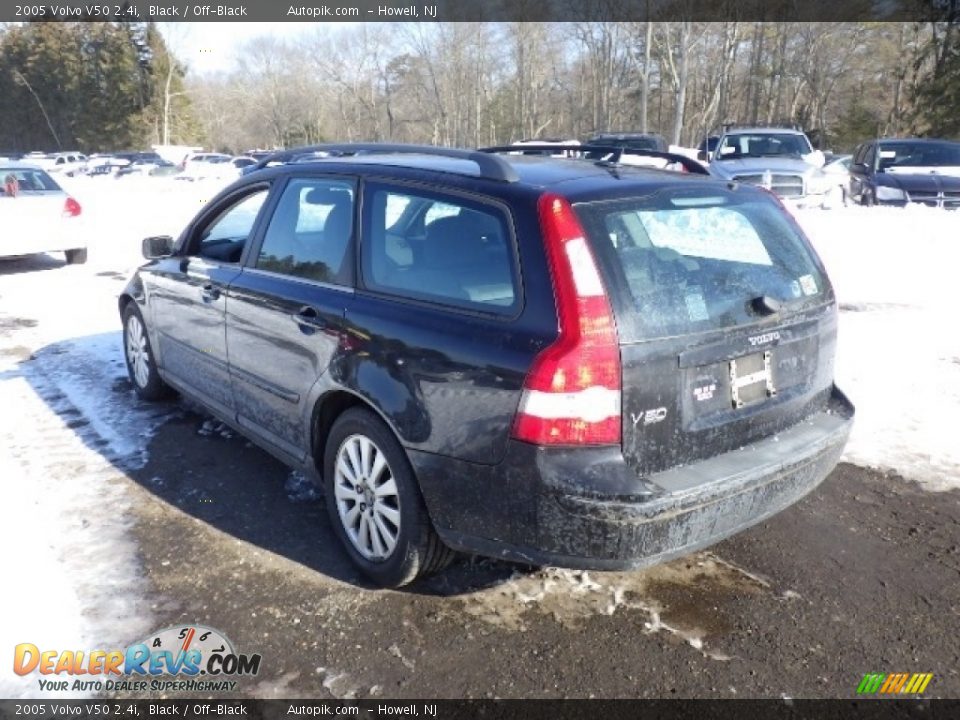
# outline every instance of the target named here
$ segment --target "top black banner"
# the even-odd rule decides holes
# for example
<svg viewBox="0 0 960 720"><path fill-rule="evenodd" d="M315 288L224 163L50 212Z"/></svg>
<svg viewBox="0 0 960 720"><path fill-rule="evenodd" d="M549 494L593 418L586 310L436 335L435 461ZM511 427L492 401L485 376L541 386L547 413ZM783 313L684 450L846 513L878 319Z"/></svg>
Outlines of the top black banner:
<svg viewBox="0 0 960 720"><path fill-rule="evenodd" d="M142 21L187 22L222 21L247 22L462 22L504 21L520 22L651 21L684 21L838 22L851 21L922 22L960 20L960 0L420 0L416 3L403 0L225 0L225 4L197 4L183 0L127 0L122 2L98 0L57 0L53 2L31 2L27 0L0 0L0 22L51 20L74 21Z"/></svg>

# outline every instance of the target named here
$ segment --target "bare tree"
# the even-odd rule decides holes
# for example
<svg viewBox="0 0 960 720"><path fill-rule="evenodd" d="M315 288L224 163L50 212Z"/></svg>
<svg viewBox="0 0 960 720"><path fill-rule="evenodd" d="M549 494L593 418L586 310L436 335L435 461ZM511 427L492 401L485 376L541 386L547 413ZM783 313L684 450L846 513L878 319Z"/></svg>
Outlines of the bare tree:
<svg viewBox="0 0 960 720"><path fill-rule="evenodd" d="M246 46L235 71L191 82L194 102L203 106L203 122L211 141L226 147L242 142L260 146L320 140L385 139L465 146L504 142L546 134L579 138L595 130L627 129L658 131L675 144L696 143L721 121L792 121L830 133L841 127L860 134L855 108L896 130L906 122L920 44L920 34L932 31L908 24L814 24L665 21L634 23L611 22L563 23L402 23L350 26L336 29L318 24L315 35L296 44L265 37ZM533 1L525 7L532 13L539 7Z"/></svg>

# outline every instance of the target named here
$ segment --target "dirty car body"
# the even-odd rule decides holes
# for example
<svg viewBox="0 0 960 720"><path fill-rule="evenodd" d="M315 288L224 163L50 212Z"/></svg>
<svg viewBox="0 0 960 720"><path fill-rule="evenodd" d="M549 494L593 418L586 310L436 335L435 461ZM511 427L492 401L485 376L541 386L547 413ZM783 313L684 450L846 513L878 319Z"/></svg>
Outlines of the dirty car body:
<svg viewBox="0 0 960 720"><path fill-rule="evenodd" d="M279 458L325 485L346 524L365 503L345 499L324 469L340 475L339 452L360 436L400 448L390 463L409 468L432 539L453 550L534 563L584 568L635 568L698 549L764 520L813 490L835 466L849 433L854 409L832 382L838 308L821 263L796 223L767 192L694 175L543 156L420 155L411 152L326 158L271 167L246 175L215 198L172 245L137 272L119 300L124 318L140 313L160 380L193 398ZM362 570L385 584L400 584L399 575L377 572L394 560L386 553L357 553L357 525L346 525L347 548ZM382 428L376 432L339 429L344 417L360 413ZM403 575L403 582L440 566L439 560ZM389 540L401 526L386 525L381 540ZM377 498L358 482L358 497ZM224 222L233 227L211 242Z"/></svg>

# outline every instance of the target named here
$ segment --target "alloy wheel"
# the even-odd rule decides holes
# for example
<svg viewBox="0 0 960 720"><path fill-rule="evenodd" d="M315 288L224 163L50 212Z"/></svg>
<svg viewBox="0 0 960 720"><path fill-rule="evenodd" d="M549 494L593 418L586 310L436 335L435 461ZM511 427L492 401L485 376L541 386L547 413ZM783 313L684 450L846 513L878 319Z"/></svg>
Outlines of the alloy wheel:
<svg viewBox="0 0 960 720"><path fill-rule="evenodd" d="M126 350L128 362L133 371L133 375L136 383L142 389L146 387L150 378L150 359L146 336L143 326L138 316L133 313L128 319L126 327Z"/></svg>
<svg viewBox="0 0 960 720"><path fill-rule="evenodd" d="M388 559L397 547L401 523L399 492L393 474L384 454L370 438L364 435L355 434L347 437L341 444L336 456L334 476L335 501L339 517L347 536L356 550L366 559L376 561Z"/></svg>

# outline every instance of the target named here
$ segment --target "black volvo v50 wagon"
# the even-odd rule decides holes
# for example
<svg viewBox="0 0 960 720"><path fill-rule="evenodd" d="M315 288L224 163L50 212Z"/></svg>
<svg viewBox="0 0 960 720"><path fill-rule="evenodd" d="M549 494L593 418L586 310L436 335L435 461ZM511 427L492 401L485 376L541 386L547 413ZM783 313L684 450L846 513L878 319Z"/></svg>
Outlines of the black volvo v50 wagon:
<svg viewBox="0 0 960 720"><path fill-rule="evenodd" d="M409 146L320 146L267 159L208 203L178 238L150 237L143 242L147 262L133 277L119 299L129 376L142 398L157 399L175 388L323 487L332 525L354 563L379 584L397 586L443 567L459 551L536 564L605 569L640 567L704 547L770 517L814 489L837 463L851 427L854 409L833 383L838 306L824 268L796 223L773 196L760 188L709 179L694 162L678 157L689 173L621 166L617 148L600 161L595 147L581 159Z"/></svg>

